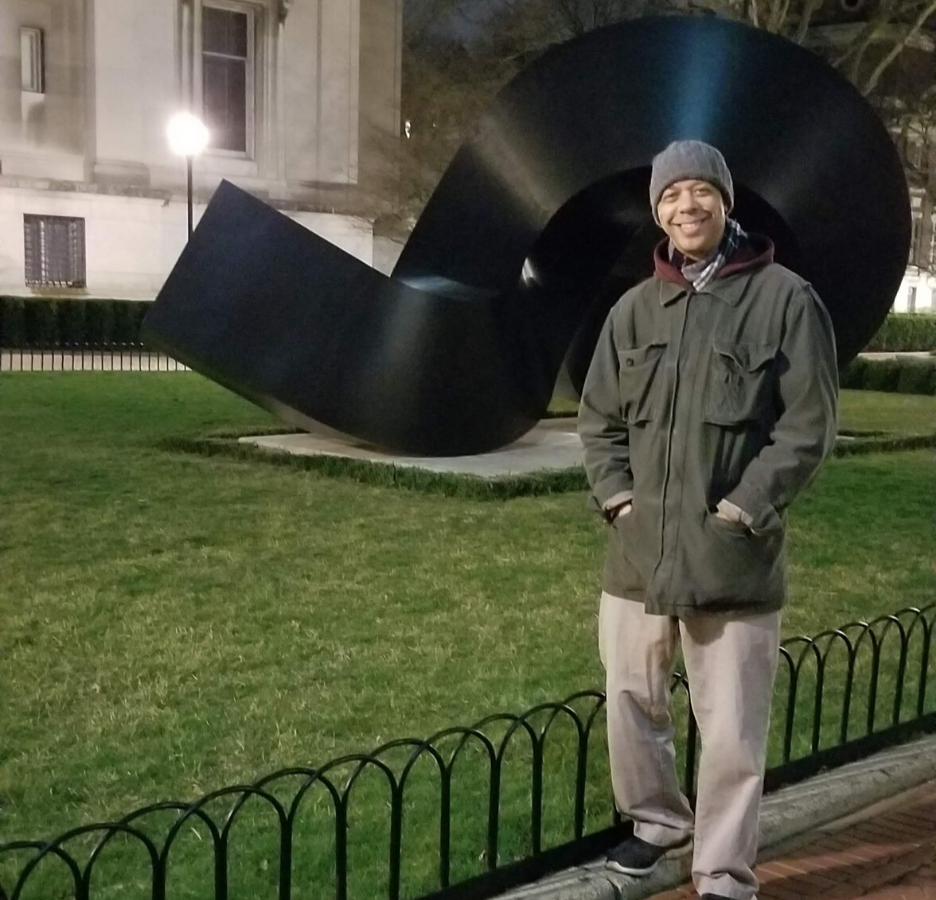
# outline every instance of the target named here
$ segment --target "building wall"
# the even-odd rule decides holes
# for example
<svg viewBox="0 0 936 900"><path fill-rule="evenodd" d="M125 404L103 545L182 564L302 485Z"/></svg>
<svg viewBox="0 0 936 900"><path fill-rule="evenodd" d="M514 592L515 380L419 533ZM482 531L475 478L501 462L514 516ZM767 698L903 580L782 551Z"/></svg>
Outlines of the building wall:
<svg viewBox="0 0 936 900"><path fill-rule="evenodd" d="M361 213L368 200L358 186L379 163L362 145L362 133L381 129L396 135L399 107L402 0L0 0L0 293L31 294L25 284L23 214L77 216L86 219L87 295L150 298L157 292L181 250L185 236L185 165L170 152L164 132L171 115L186 107L200 114L203 94L201 54L203 7L207 5L249 12L255 25L250 77L253 83L252 138L246 153L210 150L194 162L196 217L223 178L287 209L289 216L371 265L373 261L373 230ZM40 27L45 34L46 92L38 95L20 90L20 27Z"/></svg>
<svg viewBox="0 0 936 900"><path fill-rule="evenodd" d="M86 255L88 282L84 294L98 298L153 299L182 250L187 236L187 207L182 201L169 202L158 196L146 197L39 189L24 187L0 187L0 294L27 296L37 293L25 285L24 214L78 217L85 219ZM369 265L373 263L373 237L370 222L355 217L311 212L292 212L291 218ZM194 210L196 225L205 207L199 204Z"/></svg>
<svg viewBox="0 0 936 900"><path fill-rule="evenodd" d="M84 177L85 151L84 61L85 55L85 37L83 0L3 0L0 4L0 166L5 175L34 175L55 178L80 180ZM43 28L46 38L46 91L43 95L21 91L20 62L20 26Z"/></svg>
<svg viewBox="0 0 936 900"><path fill-rule="evenodd" d="M159 180L160 168L176 169L165 138L166 123L180 105L175 73L175 4L163 0L151 4L138 0L88 0L86 103L90 115L86 137L86 178L94 181L147 187Z"/></svg>
<svg viewBox="0 0 936 900"><path fill-rule="evenodd" d="M936 312L936 275L914 269L908 269L903 279L893 306L893 312Z"/></svg>

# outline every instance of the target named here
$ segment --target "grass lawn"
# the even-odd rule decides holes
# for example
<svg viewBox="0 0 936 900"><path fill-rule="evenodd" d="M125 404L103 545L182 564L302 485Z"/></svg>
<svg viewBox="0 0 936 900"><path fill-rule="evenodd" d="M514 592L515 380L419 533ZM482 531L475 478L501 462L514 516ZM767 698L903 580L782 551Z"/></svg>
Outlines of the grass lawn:
<svg viewBox="0 0 936 900"><path fill-rule="evenodd" d="M846 431L880 431L900 435L931 434L936 433L936 399L929 396L853 390L843 390L840 397L840 427ZM577 403L570 400L557 398L552 402L551 409L555 414L576 415Z"/></svg>
<svg viewBox="0 0 936 900"><path fill-rule="evenodd" d="M292 764L312 765L401 736L423 737L446 725L471 723L491 711L516 711L601 683L595 635L603 530L579 493L486 502L370 486L307 472L227 459L166 453L155 443L170 434L270 427L271 417L195 374L4 374L0 383L0 840L49 836L77 824L117 816L153 800L191 798ZM790 601L783 633L814 633L830 626L934 601L933 530L936 460L931 450L849 457L832 461L792 511ZM936 398L844 392L842 428L913 433L936 431ZM205 897L209 888L181 865L177 896ZM274 897L272 873L258 861L251 877ZM146 896L130 878L104 897ZM408 893L433 887L430 876L418 872L405 882ZM460 858L466 871L481 864L467 849ZM326 870L309 863L310 880Z"/></svg>
<svg viewBox="0 0 936 900"><path fill-rule="evenodd" d="M868 431L881 431L900 435L936 433L936 398L927 396L852 390L841 391L840 414L840 426L843 430Z"/></svg>

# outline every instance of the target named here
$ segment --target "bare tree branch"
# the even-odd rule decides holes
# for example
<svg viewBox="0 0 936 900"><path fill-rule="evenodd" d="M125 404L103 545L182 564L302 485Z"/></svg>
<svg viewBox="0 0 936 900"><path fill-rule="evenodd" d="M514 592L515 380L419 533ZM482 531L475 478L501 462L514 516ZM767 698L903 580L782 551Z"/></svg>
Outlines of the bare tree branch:
<svg viewBox="0 0 936 900"><path fill-rule="evenodd" d="M760 26L758 8L758 0L750 0L751 19L753 26L759 28Z"/></svg>
<svg viewBox="0 0 936 900"><path fill-rule="evenodd" d="M802 45L806 38L811 22L813 16L822 4L822 0L806 0L797 29L796 34L794 38L797 44Z"/></svg>
<svg viewBox="0 0 936 900"><path fill-rule="evenodd" d="M901 53L930 17L936 13L936 0L932 0L921 12L913 24L907 31L904 36L878 64L863 87L862 94L866 97L874 90L883 74L887 69Z"/></svg>
<svg viewBox="0 0 936 900"><path fill-rule="evenodd" d="M778 17L777 28L777 33L782 32L786 24L790 12L791 0L783 0L782 8Z"/></svg>
<svg viewBox="0 0 936 900"><path fill-rule="evenodd" d="M855 42L854 53L851 58L847 74L852 83L856 85L860 77L861 64L865 53L876 40L882 31L891 21L890 9L893 4L881 3L881 13L872 19L863 38Z"/></svg>
<svg viewBox="0 0 936 900"><path fill-rule="evenodd" d="M860 51L862 54L874 39L878 30L890 20L889 12L883 15L879 12L875 17L868 21L858 34L850 43L846 50L832 61L834 68L840 68Z"/></svg>
<svg viewBox="0 0 936 900"><path fill-rule="evenodd" d="M885 72L911 47L914 37L933 26L936 0L873 0L864 21L850 32L837 31L833 37L848 40L846 45L819 42L823 32L814 26L825 0L486 0L407 0L407 11L415 14L405 22L404 111L408 132L385 151L394 164L388 168L384 205L403 221L413 221L465 135L500 87L529 61L554 44L609 24L664 10L713 14L751 23L756 27L789 36L802 46L816 39L816 50L828 59L838 54L834 64L874 100L898 144L911 184L936 198L936 177L928 175L918 156L922 145L924 158L930 158L931 134L936 135L936 87L931 76L915 57L900 78L902 94L898 104L881 92ZM472 40L466 46L453 38L444 20L458 14L474 25ZM918 87L907 88L907 78L918 80Z"/></svg>

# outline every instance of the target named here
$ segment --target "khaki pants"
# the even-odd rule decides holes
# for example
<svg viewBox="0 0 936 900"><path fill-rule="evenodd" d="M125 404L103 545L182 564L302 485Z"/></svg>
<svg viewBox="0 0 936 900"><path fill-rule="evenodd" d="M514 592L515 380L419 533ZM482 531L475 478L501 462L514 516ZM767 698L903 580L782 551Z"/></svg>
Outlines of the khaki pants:
<svg viewBox="0 0 936 900"><path fill-rule="evenodd" d="M778 659L780 612L741 618L703 615L686 620L646 614L641 603L604 594L600 597L599 648L606 672L608 735L614 798L619 812L634 821L635 835L650 843L665 847L686 839L694 830L693 880L699 894L714 893L740 900L749 900L759 887L753 872L757 849L759 816L771 700ZM680 638L694 712L702 739L695 818L679 787L674 754L670 685L677 643Z"/></svg>

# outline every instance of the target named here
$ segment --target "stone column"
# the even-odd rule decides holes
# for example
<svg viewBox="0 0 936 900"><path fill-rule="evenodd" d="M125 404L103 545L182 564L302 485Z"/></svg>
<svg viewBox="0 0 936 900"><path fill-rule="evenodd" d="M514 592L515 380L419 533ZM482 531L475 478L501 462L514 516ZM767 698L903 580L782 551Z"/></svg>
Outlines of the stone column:
<svg viewBox="0 0 936 900"><path fill-rule="evenodd" d="M93 142L89 140L91 176L97 181L146 186L150 183L149 165L168 163L165 128L168 118L178 105L175 89L176 80L171 61L174 57L175 14L170 3L154 3L149 0L88 0L92 10L88 40L91 64L88 73L88 99Z"/></svg>

